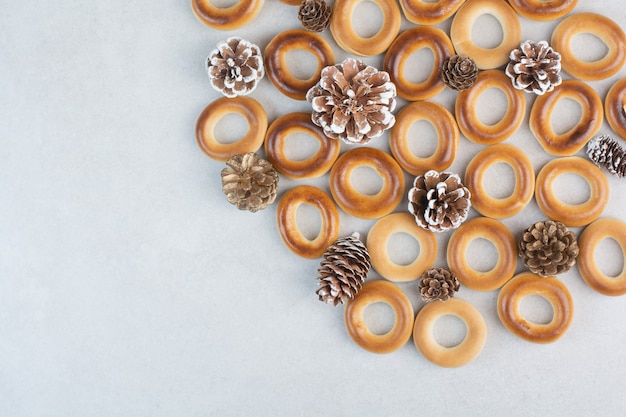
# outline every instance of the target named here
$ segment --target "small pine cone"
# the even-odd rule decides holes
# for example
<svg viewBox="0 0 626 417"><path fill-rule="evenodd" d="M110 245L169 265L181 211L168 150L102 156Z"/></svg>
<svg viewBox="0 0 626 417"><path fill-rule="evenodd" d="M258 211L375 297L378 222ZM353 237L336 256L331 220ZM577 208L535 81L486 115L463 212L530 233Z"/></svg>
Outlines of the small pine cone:
<svg viewBox="0 0 626 417"><path fill-rule="evenodd" d="M505 69L506 75L510 77L515 88L539 95L552 91L557 86L561 84L562 80L560 73L561 69L561 55L552 49L546 41L541 41L537 43L530 41L521 42L519 49L514 49L510 54L510 60Z"/></svg>
<svg viewBox="0 0 626 417"><path fill-rule="evenodd" d="M626 151L613 139L607 135L603 135L589 141L587 145L587 155L596 165L604 167L611 173L621 178L622 177L626 176L626 160L625 155Z"/></svg>
<svg viewBox="0 0 626 417"><path fill-rule="evenodd" d="M219 43L216 48L209 55L206 61L206 68L213 88L230 98L250 94L256 87L258 82L264 75L264 66L260 48L254 44L238 37L232 37L223 42Z"/></svg>
<svg viewBox="0 0 626 417"><path fill-rule="evenodd" d="M524 265L529 268L532 272L542 276L551 276L566 272L575 264L579 251L576 236L563 223L547 220L549 221L538 222L528 228L523 234L522 238L519 243L519 253L522 258Z"/></svg>
<svg viewBox="0 0 626 417"><path fill-rule="evenodd" d="M305 29L312 32L321 32L328 27L330 20L332 9L324 0L303 0L298 10L298 17Z"/></svg>
<svg viewBox="0 0 626 417"><path fill-rule="evenodd" d="M270 204L274 202L277 193L278 175L271 163L264 159L258 157L255 153L251 152L243 155L235 155L226 162L228 166L221 171L222 183L222 189L229 202L237 206L238 209L253 212L266 208Z"/></svg>
<svg viewBox="0 0 626 417"><path fill-rule="evenodd" d="M414 215L417 223L422 228L436 232L441 232L459 227L467 218L471 205L471 193L461 182L460 177L456 174L431 170L422 175L415 178L413 185L408 194L409 202L408 206L409 212Z"/></svg>
<svg viewBox="0 0 626 417"><path fill-rule="evenodd" d="M458 55L454 55L444 61L441 71L441 78L444 83L454 90L459 91L465 90L473 86L477 79L479 70L474 60L468 57L463 57Z"/></svg>
<svg viewBox="0 0 626 417"><path fill-rule="evenodd" d="M381 71L356 59L348 58L340 64L326 67L321 71L321 77L319 83L307 91L307 100L312 103L313 112L312 117L313 123L322 128L325 135L332 139L340 139L349 144L359 143L364 144L381 135L395 124L395 118L392 113L396 104L396 89L387 72Z"/></svg>
<svg viewBox="0 0 626 417"><path fill-rule="evenodd" d="M361 288L371 266L369 252L359 238L358 232L348 236L337 239L326 251L318 269L319 288L316 292L320 301L335 305L342 304L353 298Z"/></svg>
<svg viewBox="0 0 626 417"><path fill-rule="evenodd" d="M456 276L447 268L431 268L423 273L419 282L419 289L422 299L427 302L437 300L445 301L449 298L453 297L455 293L459 290L460 284Z"/></svg>

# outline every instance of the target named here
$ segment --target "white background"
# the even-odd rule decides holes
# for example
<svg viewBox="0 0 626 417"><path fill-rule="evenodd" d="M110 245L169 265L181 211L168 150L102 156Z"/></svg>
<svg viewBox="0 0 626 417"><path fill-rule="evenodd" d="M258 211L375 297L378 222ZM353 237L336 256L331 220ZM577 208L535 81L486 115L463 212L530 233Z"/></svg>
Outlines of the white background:
<svg viewBox="0 0 626 417"><path fill-rule="evenodd" d="M601 296L586 285L575 269L560 277L571 291L576 310L570 330L555 344L536 345L515 337L502 326L496 314L497 291L482 293L463 288L457 296L473 303L483 314L489 330L486 346L478 358L462 368L446 369L429 363L410 342L394 353L379 356L360 349L346 334L342 308L320 303L315 296L317 260L303 260L282 244L275 223L275 205L255 214L237 211L223 196L219 174L224 165L207 158L195 143L194 124L202 109L220 95L210 87L202 62L217 42L237 34L263 47L281 30L300 27L295 7L268 0L257 18L242 29L226 32L214 31L196 19L187 0L90 2L70 0L23 2L1 0L0 15L0 416L291 416L462 415L475 416L560 415L575 416L626 414L626 354L626 298ZM309 111L308 103L285 98L265 78L251 96L263 103L270 121L289 111ZM536 173L551 157L541 149L527 127L528 112L523 127L506 142L523 148L533 160ZM580 1L575 12L593 11L607 15L626 28L626 13L620 1ZM533 200L522 212L503 222L516 234L543 217ZM624 183L611 176L611 196L604 216L623 217ZM532 22L521 18L523 39L548 39L557 22ZM466 165L481 148L464 138L452 170L463 175ZM341 235L359 231L365 237L373 221L356 220L341 212ZM609 244L600 260L619 272L624 257ZM572 177L562 183L562 193L584 198L584 182ZM565 127L580 110L564 102L554 120ZM281 178L280 195L299 182L328 188L328 176L315 180L295 182ZM387 326L388 311L374 306L368 317L373 326ZM415 282L400 285L417 310L423 306ZM603 99L612 82L626 75L626 68L610 79L590 83ZM474 262L489 265L494 248L476 246L473 251ZM600 42L585 36L578 48L593 57ZM498 111L498 97L482 100L484 118ZM452 109L456 94L448 89L433 99ZM440 252L437 266L445 266L445 249L450 233L439 234ZM489 38L494 24L485 17L476 37ZM451 321L449 328L437 326L442 338L454 338L459 329ZM322 35L332 44L338 62L347 57L327 31ZM388 150L387 134L370 145ZM381 68L382 55L364 61ZM377 9L363 5L358 16L365 16ZM494 178L491 190L507 186ZM315 229L315 218L300 220ZM307 71L306 58L296 71ZM612 133L605 122L600 133ZM449 31L450 20L438 26ZM403 29L413 26L403 19ZM372 270L370 279L381 278Z"/></svg>

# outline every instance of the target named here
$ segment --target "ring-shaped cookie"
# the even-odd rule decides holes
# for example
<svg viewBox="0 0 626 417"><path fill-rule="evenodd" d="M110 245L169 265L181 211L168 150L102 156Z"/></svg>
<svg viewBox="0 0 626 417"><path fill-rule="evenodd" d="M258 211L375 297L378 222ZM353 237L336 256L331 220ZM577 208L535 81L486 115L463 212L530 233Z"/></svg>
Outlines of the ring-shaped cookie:
<svg viewBox="0 0 626 417"><path fill-rule="evenodd" d="M480 71L473 87L459 92L455 105L455 110L458 126L463 135L473 142L484 145L488 145L502 142L514 134L521 125L524 119L526 108L526 99L523 91L513 87L510 80L503 71L495 70ZM505 94L507 102L507 109L503 117L494 124L485 124L479 118L477 112L477 102L481 94L492 87Z"/></svg>
<svg viewBox="0 0 626 417"><path fill-rule="evenodd" d="M350 150L339 156L330 172L330 187L331 193L338 206L348 214L365 219L374 219L382 217L392 212L401 201L404 195L405 179L403 171L396 161L388 154L375 148L363 147ZM382 178L382 188L378 193L371 195L361 193L352 184L352 174L358 167L370 167Z"/></svg>
<svg viewBox="0 0 626 417"><path fill-rule="evenodd" d="M400 0L400 5L406 19L413 23L421 25L434 25L442 22L452 16L465 1L466 0L439 0L434 2L422 0Z"/></svg>
<svg viewBox="0 0 626 417"><path fill-rule="evenodd" d="M569 327L573 316L573 302L569 291L565 285L555 277L541 277L529 272L518 274L503 286L498 295L497 306L498 316L505 327L513 334L528 341L536 343L551 343L562 337ZM553 318L549 323L545 324L534 323L525 319L520 312L520 301L528 295L537 295L549 302L553 311Z"/></svg>
<svg viewBox="0 0 626 417"><path fill-rule="evenodd" d="M605 116L608 123L613 130L622 138L626 138L626 78L621 78L613 84L607 93L604 106Z"/></svg>
<svg viewBox="0 0 626 417"><path fill-rule="evenodd" d="M223 163L233 156L250 152L255 152L262 146L268 124L266 113L260 103L250 97L240 96L233 98L222 97L212 102L202 111L197 120L196 127L196 137L198 145L207 156ZM243 117L248 125L248 130L242 138L232 143L221 143L215 136L214 130L219 121L228 114L237 114Z"/></svg>
<svg viewBox="0 0 626 417"><path fill-rule="evenodd" d="M561 85L549 94L537 96L530 111L529 126L533 134L547 153L557 156L569 156L574 154L584 147L591 137L597 133L603 123L603 110L602 101L597 92L587 84L578 80L564 80ZM580 105L582 110L579 122L568 131L557 135L552 126L552 115L557 104L561 99L571 99Z"/></svg>
<svg viewBox="0 0 626 417"><path fill-rule="evenodd" d="M357 55L364 56L373 56L384 52L396 37L400 29L402 15L396 0L335 0L329 26L332 34L338 45L347 52ZM383 22L379 31L371 37L364 38L357 33L352 23L352 18L355 8L364 1L370 1L376 4L381 10L383 18Z"/></svg>
<svg viewBox="0 0 626 417"><path fill-rule="evenodd" d="M457 54L471 57L479 69L493 69L505 65L509 60L509 55L512 50L519 47L521 39L521 27L518 15L505 0L467 0L458 10L453 19L450 31L450 37ZM502 42L494 48L484 48L479 46L472 41L472 28L479 17L486 14L493 16L500 24L503 34Z"/></svg>
<svg viewBox="0 0 626 417"><path fill-rule="evenodd" d="M606 218L600 218L588 225L583 231L578 241L579 253L577 260L579 272L586 283L593 289L602 294L610 296L618 296L626 294L626 267L615 277L607 275L601 271L595 259L595 254L597 246L605 239L613 239L620 247L623 255L626 255L626 223L618 219Z"/></svg>
<svg viewBox="0 0 626 417"><path fill-rule="evenodd" d="M519 15L532 20L547 21L559 19L572 11L578 2L578 0L552 0L548 1L544 0L509 0L509 4L514 8Z"/></svg>
<svg viewBox="0 0 626 417"><path fill-rule="evenodd" d="M430 99L442 91L446 87L441 78L440 69L444 61L454 54L454 48L446 33L439 28L426 26L419 26L404 31L395 39L385 54L383 69L388 72L391 80L395 85L398 96L410 101L414 101ZM425 48L429 49L433 54L434 58L433 66L429 76L425 81L417 83L409 81L406 77L406 65L409 57L414 53Z"/></svg>
<svg viewBox="0 0 626 417"><path fill-rule="evenodd" d="M460 133L454 117L450 111L440 104L427 101L418 101L406 105L396 116L396 121L389 133L390 149L395 159L404 170L415 176L422 175L429 170L443 171L452 165L455 158L460 139ZM420 141L419 137L411 138L408 133L414 123L423 120L432 125L437 135L437 147L432 155L425 157L419 157L412 152L409 145L410 140Z"/></svg>
<svg viewBox="0 0 626 417"><path fill-rule="evenodd" d="M561 68L572 76L581 80L599 80L607 78L617 73L622 67L626 61L626 35L619 25L607 17L597 14L588 12L570 15L559 23L552 34L551 43L552 48L561 54ZM607 54L599 60L591 61L584 61L576 57L572 50L572 40L578 35L586 33L592 34L601 40L608 48Z"/></svg>
<svg viewBox="0 0 626 417"><path fill-rule="evenodd" d="M264 2L263 0L241 0L229 7L223 8L217 7L212 4L210 0L192 0L191 3L193 12L200 21L212 28L222 30L232 30L243 26L250 22L257 16L261 9Z"/></svg>
<svg viewBox="0 0 626 417"><path fill-rule="evenodd" d="M479 291L490 291L501 287L514 275L517 264L517 247L515 238L510 230L503 224L497 220L484 217L479 217L465 222L452 234L447 247L447 262L452 272L454 272L463 285L471 289ZM498 254L497 263L491 270L484 272L476 270L468 264L467 251L470 245L474 240L480 238L485 239L494 246Z"/></svg>
<svg viewBox="0 0 626 417"><path fill-rule="evenodd" d="M420 277L424 271L432 267L436 259L438 250L438 244L434 233L418 226L413 216L408 213L392 213L378 220L371 228L368 234L366 244L370 256L372 267L383 277L395 282L413 281ZM419 245L419 253L413 261L405 266L392 261L387 248L390 238L397 233L406 233L415 239Z"/></svg>
<svg viewBox="0 0 626 417"><path fill-rule="evenodd" d="M609 196L609 182L604 172L593 163L580 157L571 156L552 160L545 164L539 172L536 178L535 198L540 209L549 219L562 222L569 227L585 226L598 218L604 210L608 202ZM562 174L577 174L586 181L590 189L590 196L586 201L580 204L567 204L556 197L553 188L554 181Z"/></svg>
<svg viewBox="0 0 626 417"><path fill-rule="evenodd" d="M304 30L295 29L281 32L274 37L265 48L265 65L266 73L273 85L283 94L295 100L305 100L307 91L316 84L319 80L322 69L327 66L334 65L334 52L327 42L319 34ZM307 79L300 79L295 77L290 70L287 63L287 53L295 50L302 50L313 55L317 61L317 66L312 76Z"/></svg>
<svg viewBox="0 0 626 417"><path fill-rule="evenodd" d="M532 198L535 187L535 177L532 162L525 153L515 146L504 144L499 144L484 148L471 160L466 169L465 178L465 184L471 193L472 206L484 216L495 218L503 218L510 217L520 212ZM512 194L503 198L493 198L486 190L484 186L485 175L488 169L498 163L505 163L514 171L515 183Z"/></svg>
<svg viewBox="0 0 626 417"><path fill-rule="evenodd" d="M475 359L483 349L487 335L487 325L479 310L467 301L455 298L451 298L443 302L431 302L425 305L418 313L415 319L413 331L413 340L415 345L425 358L437 365L444 367L459 367L465 365ZM464 323L466 328L466 336L460 344L452 347L445 347L436 342L433 331L437 320L445 315L451 315L456 317Z"/></svg>
<svg viewBox="0 0 626 417"><path fill-rule="evenodd" d="M320 189L307 185L299 185L286 192L280 200L277 207L277 224L282 241L294 253L305 258L313 259L321 257L329 246L338 238L340 223L339 213L332 199ZM318 210L321 218L321 226L320 233L312 240L307 238L299 228L296 220L297 209L302 204L307 204Z"/></svg>
<svg viewBox="0 0 626 417"><path fill-rule="evenodd" d="M381 280L366 282L354 298L347 302L344 312L344 320L346 329L349 335L359 346L368 351L380 354L389 353L395 351L404 345L410 339L413 327L414 313L409 299L395 284ZM379 335L370 331L364 318L364 310L370 305L379 302L385 303L390 306L395 315L395 321L391 330L385 334Z"/></svg>
<svg viewBox="0 0 626 417"><path fill-rule="evenodd" d="M267 131L265 142L265 151L268 159L279 173L291 179L297 179L316 178L328 172L339 155L340 151L340 142L326 137L321 129L312 122L310 113L297 112L285 114L272 122ZM285 151L287 139L291 134L302 134L313 139L319 143L319 148L314 154L303 160L294 160L287 157Z"/></svg>

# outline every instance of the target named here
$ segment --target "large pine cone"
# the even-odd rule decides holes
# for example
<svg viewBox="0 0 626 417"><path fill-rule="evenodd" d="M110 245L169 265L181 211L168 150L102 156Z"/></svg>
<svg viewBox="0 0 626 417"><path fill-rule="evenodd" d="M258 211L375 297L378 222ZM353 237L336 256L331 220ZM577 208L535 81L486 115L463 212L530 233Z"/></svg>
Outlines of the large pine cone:
<svg viewBox="0 0 626 417"><path fill-rule="evenodd" d="M441 74L442 81L447 85L454 90L459 91L465 90L473 86L477 79L479 70L474 60L468 57L463 57L458 55L454 55L446 60L442 65Z"/></svg>
<svg viewBox="0 0 626 417"><path fill-rule="evenodd" d="M467 218L471 205L471 193L461 182L460 177L456 174L431 170L422 175L415 178L413 185L408 194L409 202L408 209L415 217L417 224L422 228L436 232L441 232L459 227Z"/></svg>
<svg viewBox="0 0 626 417"><path fill-rule="evenodd" d="M321 77L319 83L308 91L306 97L313 107L312 121L323 129L324 134L328 137L334 139L341 139L348 144L359 143L363 144L380 135L395 124L395 118L392 112L395 108L396 102L396 89L387 72L378 70L359 60L348 58L339 65L325 67L321 72Z"/></svg>
<svg viewBox="0 0 626 417"><path fill-rule="evenodd" d="M435 300L445 301L454 296L455 292L459 290L460 284L456 276L447 268L431 268L422 274L419 284L419 290L423 300L427 302Z"/></svg>
<svg viewBox="0 0 626 417"><path fill-rule="evenodd" d="M608 172L621 178L622 177L626 176L626 152L616 141L607 135L603 135L589 141L587 145L587 154L592 161L597 165L606 168Z"/></svg>
<svg viewBox="0 0 626 417"><path fill-rule="evenodd" d="M514 49L510 54L510 61L507 65L505 71L506 75L510 77L515 88L540 95L551 91L557 86L561 84L562 80L560 73L561 69L561 55L553 50L546 41L541 41L537 43L530 41L521 42L519 49Z"/></svg>
<svg viewBox="0 0 626 417"><path fill-rule="evenodd" d="M318 270L319 287L316 292L320 301L335 305L342 304L353 298L361 288L371 266L369 253L364 244L360 241L358 232L350 236L339 238L329 247L324 255Z"/></svg>
<svg viewBox="0 0 626 417"><path fill-rule="evenodd" d="M519 243L519 252L523 262L532 272L542 276L551 276L568 271L576 262L579 251L576 236L562 222L550 221L538 222L528 228L523 234L522 238Z"/></svg>
<svg viewBox="0 0 626 417"><path fill-rule="evenodd" d="M226 163L229 167L224 168L221 173L223 191L226 195L229 202L235 205L241 210L247 210L254 212L265 208L270 204L274 202L277 195L278 175L271 163L264 159L258 157L255 153L251 152L243 155L236 155L229 159Z"/></svg>
<svg viewBox="0 0 626 417"><path fill-rule="evenodd" d="M232 37L223 42L218 44L216 49L211 52L206 62L207 71L213 88L230 98L251 93L256 87L258 82L264 75L264 69L263 60L260 49L257 45L237 37Z"/></svg>
<svg viewBox="0 0 626 417"><path fill-rule="evenodd" d="M303 0L298 11L298 17L301 22L304 29L314 32L321 32L328 27L330 20L332 9L324 0Z"/></svg>

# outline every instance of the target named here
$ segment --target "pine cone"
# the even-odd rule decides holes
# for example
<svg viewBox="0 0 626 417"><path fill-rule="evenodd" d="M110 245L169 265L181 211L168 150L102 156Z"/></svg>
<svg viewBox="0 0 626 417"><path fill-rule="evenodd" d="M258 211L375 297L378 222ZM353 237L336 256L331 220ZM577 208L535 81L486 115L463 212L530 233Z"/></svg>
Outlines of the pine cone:
<svg viewBox="0 0 626 417"><path fill-rule="evenodd" d="M461 182L460 178L456 173L431 171L415 178L413 185L408 194L409 202L408 209L415 217L417 224L422 228L436 232L441 232L459 227L467 218L471 205L471 193Z"/></svg>
<svg viewBox="0 0 626 417"><path fill-rule="evenodd" d="M229 98L250 94L256 87L257 83L264 75L264 69L263 60L259 46L238 37L232 37L223 42L219 43L216 48L210 54L206 62L206 66L212 87Z"/></svg>
<svg viewBox="0 0 626 417"><path fill-rule="evenodd" d="M561 55L553 50L546 41L541 41L537 43L530 41L525 41L520 44L520 49L514 49L510 54L510 61L507 65L505 71L506 75L510 77L515 88L540 95L551 91L562 82L560 74L561 68Z"/></svg>
<svg viewBox="0 0 626 417"><path fill-rule="evenodd" d="M319 289L315 292L319 295L319 300L331 304L337 305L353 298L361 288L371 266L369 253L364 244L360 241L358 233L354 233L350 236L339 238L326 251L318 269Z"/></svg>
<svg viewBox="0 0 626 417"><path fill-rule="evenodd" d="M563 223L547 220L549 221L538 222L528 228L523 234L522 238L519 243L519 252L525 266L529 268L532 272L542 276L551 276L566 272L575 264L579 251L576 236Z"/></svg>
<svg viewBox="0 0 626 417"><path fill-rule="evenodd" d="M423 300L427 302L435 300L445 301L449 298L453 297L455 292L459 290L460 284L456 276L447 268L431 268L422 274L419 284L419 290Z"/></svg>
<svg viewBox="0 0 626 417"><path fill-rule="evenodd" d="M441 78L444 83L454 90L459 91L465 90L473 86L477 79L479 70L474 60L468 57L463 57L458 55L454 55L444 61L441 71Z"/></svg>
<svg viewBox="0 0 626 417"><path fill-rule="evenodd" d="M323 128L324 135L333 139L340 139L349 144L358 143L365 144L373 138L381 135L395 123L395 118L392 113L396 104L396 89L387 72L378 70L359 60L349 58L338 65L325 67L322 71L319 83L307 92L307 100L313 104L312 122Z"/></svg>
<svg viewBox="0 0 626 417"><path fill-rule="evenodd" d="M314 32L321 32L328 27L330 20L332 9L324 0L303 0L298 10L298 17L302 24L302 25L306 30Z"/></svg>
<svg viewBox="0 0 626 417"><path fill-rule="evenodd" d="M604 167L612 174L616 175L620 178L626 176L626 151L613 139L607 135L605 135L591 139L587 145L587 153L589 157L596 165Z"/></svg>
<svg viewBox="0 0 626 417"><path fill-rule="evenodd" d="M229 202L235 205L241 210L247 210L254 212L265 208L275 200L277 192L278 179L278 175L271 163L264 159L258 157L255 153L251 152L243 155L235 155L225 163L229 166L221 171L222 183L222 189Z"/></svg>

